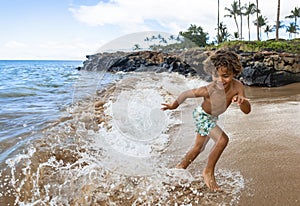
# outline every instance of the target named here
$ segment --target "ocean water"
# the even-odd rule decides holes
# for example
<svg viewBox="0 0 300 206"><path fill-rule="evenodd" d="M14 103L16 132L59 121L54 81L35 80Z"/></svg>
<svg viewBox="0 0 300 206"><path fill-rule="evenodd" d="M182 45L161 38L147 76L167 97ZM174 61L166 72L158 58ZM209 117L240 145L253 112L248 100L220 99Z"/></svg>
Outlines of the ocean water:
<svg viewBox="0 0 300 206"><path fill-rule="evenodd" d="M1 164L14 151L19 147L27 143L35 136L34 134L47 126L51 122L56 121L67 109L70 105L82 99L87 98L95 93L95 90L110 82L111 78L107 74L99 73L95 75L93 72L78 71L76 68L83 65L81 61L55 61L51 60L47 61L26 60L8 61L2 60L0 63L0 115L0 139L1 143L0 152L1 150L0 159Z"/></svg>
<svg viewBox="0 0 300 206"><path fill-rule="evenodd" d="M79 61L6 61L2 60L0 63L0 115L0 127L1 155L0 157L1 163L15 150L21 145L30 139L28 135L46 126L47 122L52 121L58 118L60 112L72 103L72 95L74 84L79 77L79 73L75 68L83 63Z"/></svg>

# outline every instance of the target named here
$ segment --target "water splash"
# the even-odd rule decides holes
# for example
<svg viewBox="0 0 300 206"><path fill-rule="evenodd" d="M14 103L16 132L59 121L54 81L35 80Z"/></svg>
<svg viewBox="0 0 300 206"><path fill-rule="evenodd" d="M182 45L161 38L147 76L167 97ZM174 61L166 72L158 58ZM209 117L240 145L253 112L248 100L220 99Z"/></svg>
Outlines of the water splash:
<svg viewBox="0 0 300 206"><path fill-rule="evenodd" d="M36 135L41 135L23 153L7 160L7 167L1 171L1 197L4 204L29 205L174 205L203 205L207 204L214 205L235 205L239 200L241 192L245 186L243 176L238 172L226 170L220 170L217 174L217 180L225 191L221 193L213 193L208 190L203 181L202 177L192 173L188 170L178 171L168 169L175 155L180 156L180 154L170 154L165 150L172 144L176 144L176 140L170 141L169 133L172 128L177 128L182 124L181 113L169 112L160 116L162 123L157 130L152 131L157 120L151 113L158 113L156 104L160 105L160 101L174 98L166 87L171 85L170 81L185 81L183 77L169 74L161 75L160 79L155 75L149 75L141 86L136 81L133 88L125 88L118 85L113 88L114 94L124 94L113 96L97 96L77 102L67 109L69 114ZM134 132L122 126L123 118L130 118L130 124L134 126L139 119L142 123L136 127L130 127ZM142 106L136 110L131 104L126 108L129 113L122 113L119 107L126 105L121 103L135 102L135 107ZM145 102L133 101L139 97L145 95ZM104 101L99 108L95 107L95 100ZM139 138L146 133L151 135ZM155 104L148 104L154 100ZM124 98L129 95L129 100ZM116 123L114 119L119 119Z"/></svg>

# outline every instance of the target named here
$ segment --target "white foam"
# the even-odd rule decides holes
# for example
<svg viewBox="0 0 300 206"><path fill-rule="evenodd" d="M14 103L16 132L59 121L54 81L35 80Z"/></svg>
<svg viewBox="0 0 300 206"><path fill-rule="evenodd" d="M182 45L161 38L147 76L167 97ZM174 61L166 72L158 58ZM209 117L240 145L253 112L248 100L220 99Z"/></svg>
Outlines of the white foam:
<svg viewBox="0 0 300 206"><path fill-rule="evenodd" d="M21 165L23 169L24 179L4 182L10 182L16 191L21 193L10 193L13 195L17 194L15 204L24 205L64 205L81 204L91 205L92 199L97 198L106 204L117 205L132 198L132 202L138 205L151 205L156 204L164 205L178 200L178 205L196 205L203 200L218 204L223 201L222 198L215 200L205 188L203 180L186 170L167 169L170 165L170 156L164 153L171 143L180 148L176 139L170 140L170 129L183 123L180 108L175 111L160 111L161 102L172 102L178 94L186 89L199 86L206 83L198 79L192 80L176 74L136 74L137 81L131 86L123 87L122 82L118 85L118 92L104 105L108 128L103 123L98 131L90 129L94 117L93 102L75 106L71 109L72 119L50 129L44 133L51 134L43 136L45 153L45 159L40 159L36 168L28 161L26 165ZM233 171L220 171L217 175L217 179L227 191L226 204L229 196L233 206L237 202L245 183L242 175ZM24 154L5 162L12 168L11 174L8 178L13 178L21 172L15 170L17 164L32 157L37 150L33 149ZM33 196L21 201L22 194L28 190L24 185L27 181L34 186L29 189ZM66 154L69 150L73 150L71 154ZM186 199L183 190L188 193ZM54 153L61 151L63 155ZM49 157L47 152L54 155Z"/></svg>

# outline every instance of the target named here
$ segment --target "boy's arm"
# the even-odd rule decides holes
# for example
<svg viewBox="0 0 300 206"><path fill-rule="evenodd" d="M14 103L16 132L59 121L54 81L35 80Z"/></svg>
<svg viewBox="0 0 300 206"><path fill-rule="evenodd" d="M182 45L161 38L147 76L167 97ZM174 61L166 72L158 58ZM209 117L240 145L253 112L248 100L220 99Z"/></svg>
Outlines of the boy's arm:
<svg viewBox="0 0 300 206"><path fill-rule="evenodd" d="M239 105L242 112L246 114L250 113L251 111L251 106L249 101L250 100L245 98L243 102Z"/></svg>
<svg viewBox="0 0 300 206"><path fill-rule="evenodd" d="M170 110L175 109L181 104L188 98L204 97L206 95L207 91L206 87L201 87L197 89L193 89L182 92L172 104L167 104L165 103L161 104L165 107L161 108L163 110L172 109Z"/></svg>
<svg viewBox="0 0 300 206"><path fill-rule="evenodd" d="M238 94L233 97L232 102L236 102L240 107L240 108L243 113L247 114L251 112L251 106L248 98L245 97L245 93L243 85L240 83L238 90Z"/></svg>

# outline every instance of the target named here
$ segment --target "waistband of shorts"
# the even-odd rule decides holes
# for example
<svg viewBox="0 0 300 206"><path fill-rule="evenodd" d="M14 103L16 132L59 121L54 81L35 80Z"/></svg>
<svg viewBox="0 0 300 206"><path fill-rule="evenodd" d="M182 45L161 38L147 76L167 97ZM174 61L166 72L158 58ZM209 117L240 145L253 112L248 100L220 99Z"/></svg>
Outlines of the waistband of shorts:
<svg viewBox="0 0 300 206"><path fill-rule="evenodd" d="M203 106L199 106L195 108L195 111L203 113L203 114L208 116L212 116L212 115L206 112L202 107Z"/></svg>
<svg viewBox="0 0 300 206"><path fill-rule="evenodd" d="M197 112L202 114L203 115L204 115L213 119L218 119L218 116L214 116L206 112L202 107L203 106L199 106L195 108L194 111L194 112L197 111Z"/></svg>

